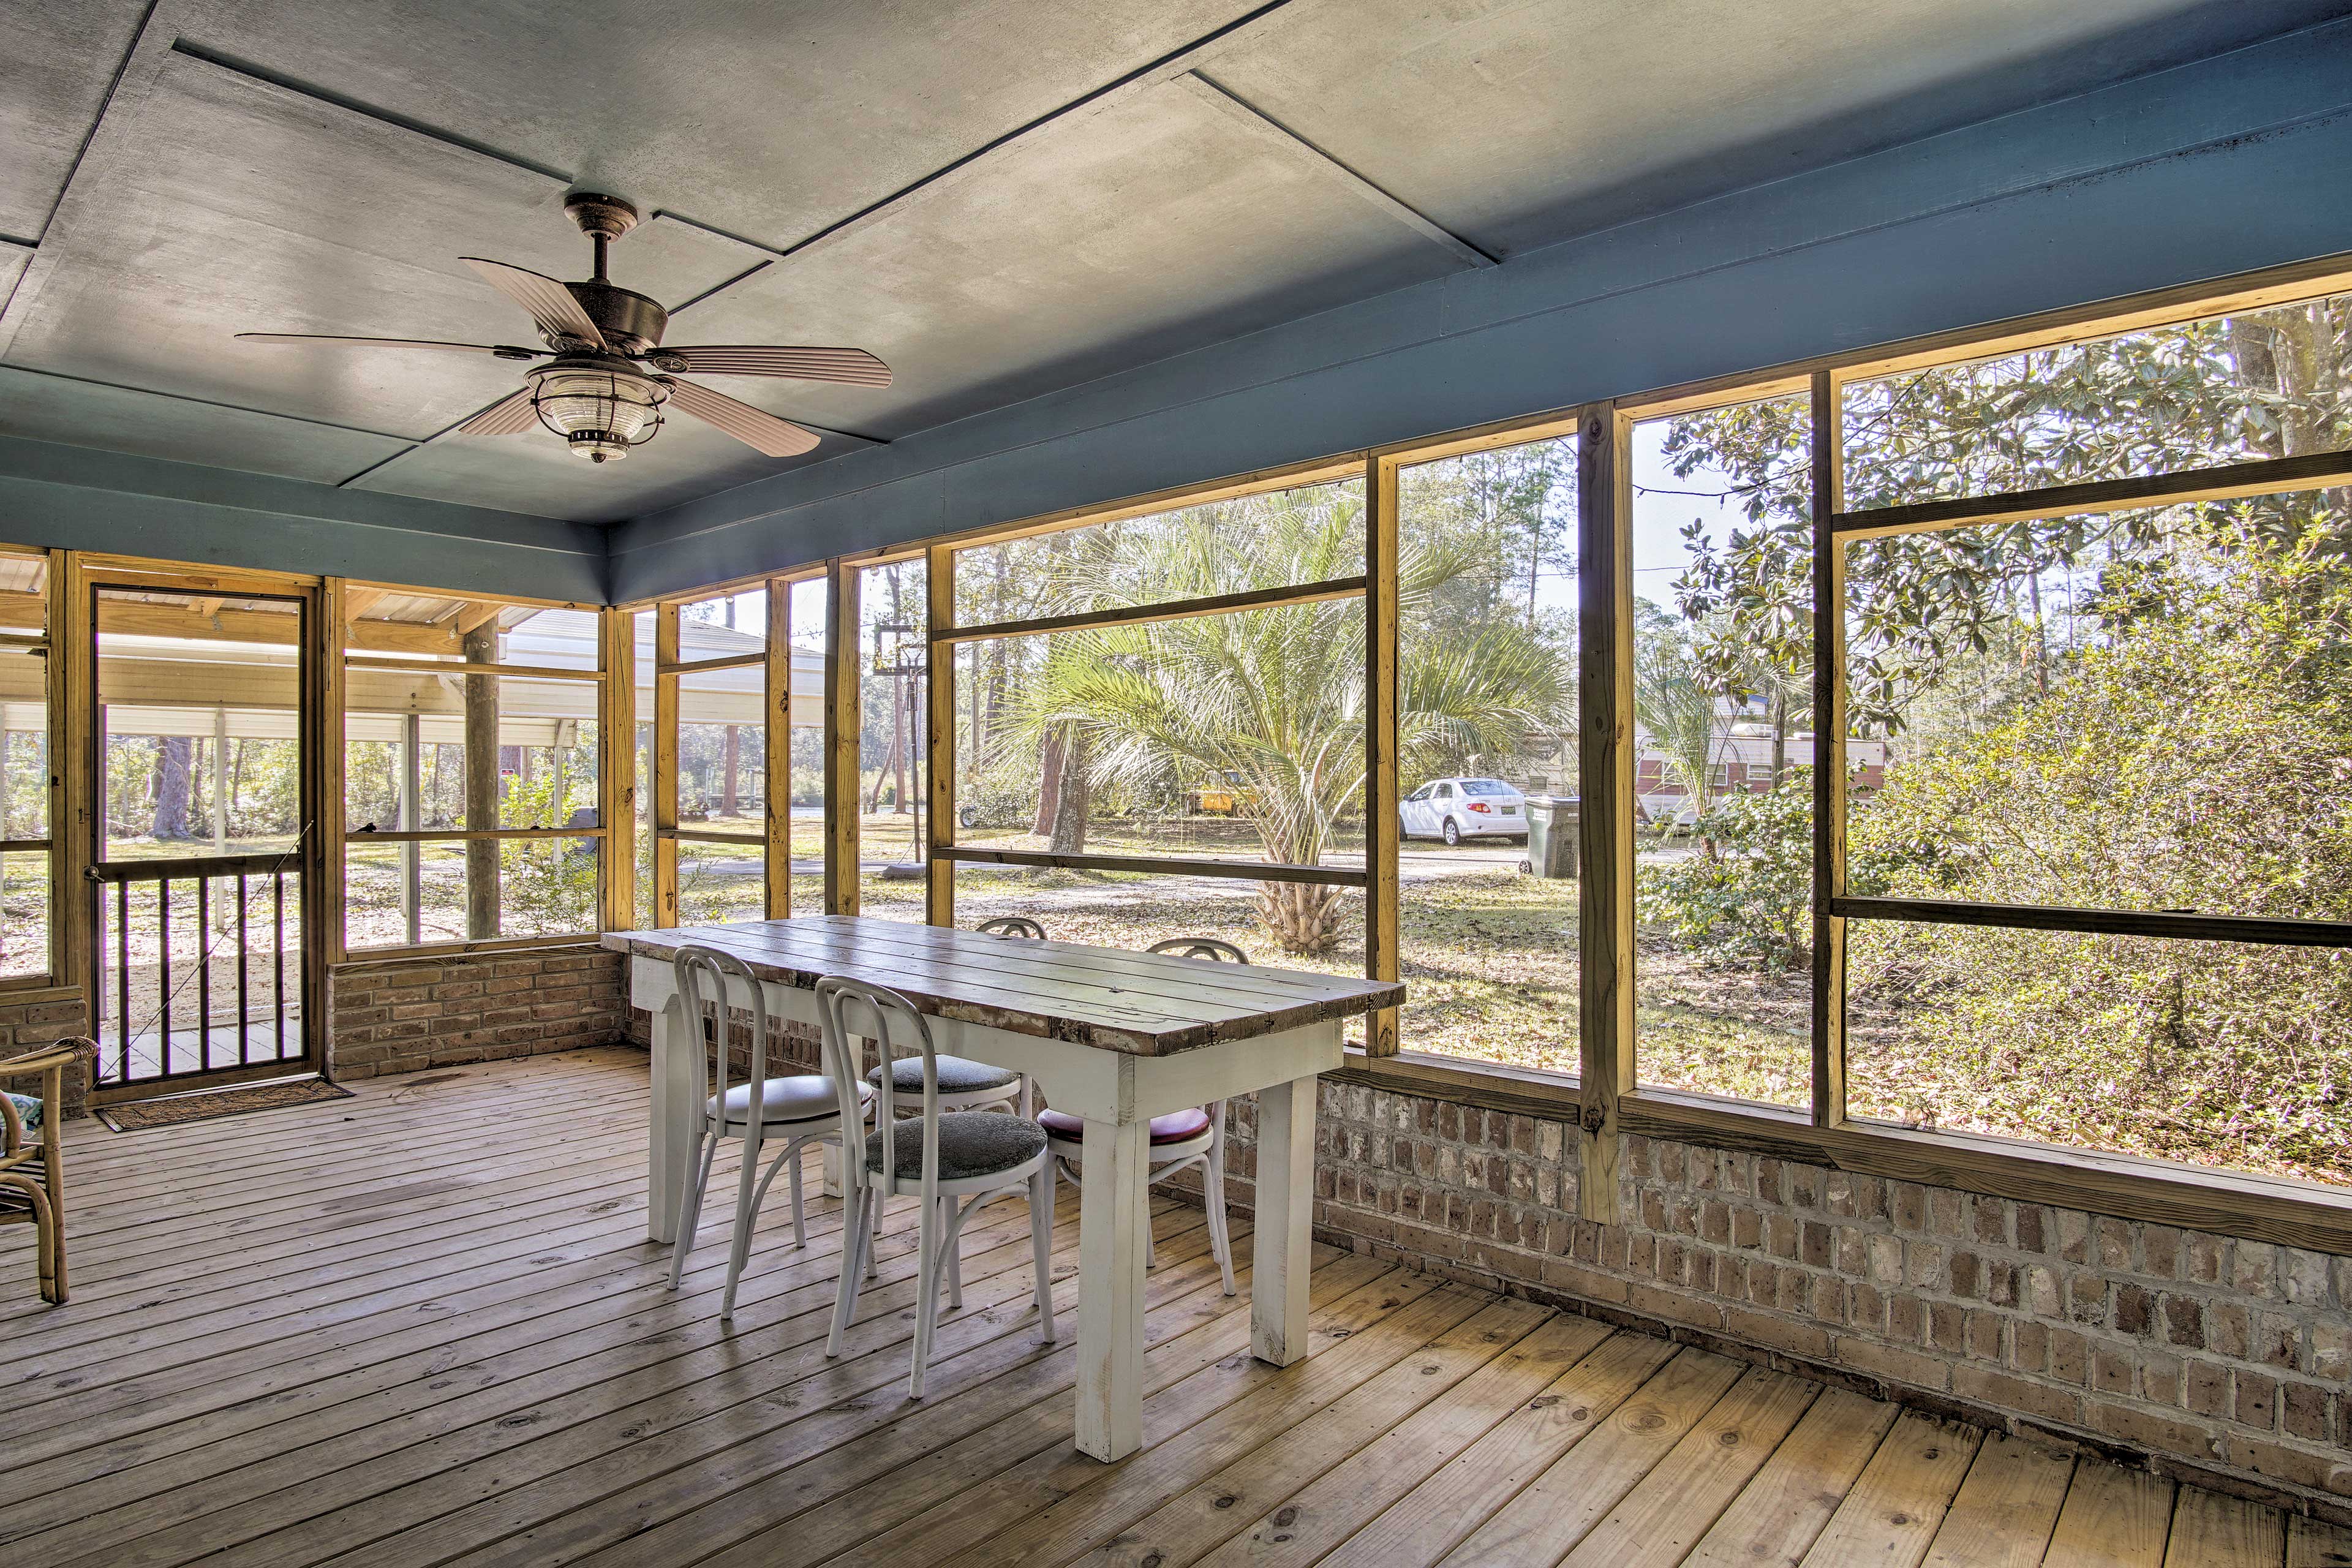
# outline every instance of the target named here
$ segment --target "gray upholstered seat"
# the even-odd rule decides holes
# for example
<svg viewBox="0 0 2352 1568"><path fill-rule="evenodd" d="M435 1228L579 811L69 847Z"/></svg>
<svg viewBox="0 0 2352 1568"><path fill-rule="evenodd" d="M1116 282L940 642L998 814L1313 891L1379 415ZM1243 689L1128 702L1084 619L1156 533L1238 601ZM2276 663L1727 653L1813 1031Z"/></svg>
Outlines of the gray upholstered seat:
<svg viewBox="0 0 2352 1568"><path fill-rule="evenodd" d="M1044 1151L1046 1136L1034 1121L1004 1112L970 1111L939 1118L940 1180L960 1181L1014 1169ZM922 1177L923 1121L919 1117L896 1122L893 1150L896 1177L915 1181ZM884 1134L878 1130L866 1136L866 1168L881 1171Z"/></svg>
<svg viewBox="0 0 2352 1568"><path fill-rule="evenodd" d="M1018 1081L1017 1072L973 1060L942 1054L935 1057L938 1088L942 1094L959 1094L1009 1088ZM893 1064L894 1094L920 1096L923 1090L922 1061L918 1056L898 1058ZM879 1067L867 1072L867 1081L877 1088L881 1081Z"/></svg>
<svg viewBox="0 0 2352 1568"><path fill-rule="evenodd" d="M764 1085L762 1125L772 1125L835 1115L840 1106L831 1080L816 1074L768 1079ZM732 1125L747 1124L751 1086L744 1082L727 1090L727 1122ZM707 1114L715 1117L719 1111L716 1096L707 1101ZM861 1085L861 1098L869 1103L874 1091Z"/></svg>

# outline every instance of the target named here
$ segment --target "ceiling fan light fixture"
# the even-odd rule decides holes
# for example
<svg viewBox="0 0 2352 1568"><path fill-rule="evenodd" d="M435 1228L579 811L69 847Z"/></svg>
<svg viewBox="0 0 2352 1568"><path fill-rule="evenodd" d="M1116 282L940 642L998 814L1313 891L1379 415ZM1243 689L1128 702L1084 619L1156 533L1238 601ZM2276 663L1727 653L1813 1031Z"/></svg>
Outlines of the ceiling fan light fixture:
<svg viewBox="0 0 2352 1568"><path fill-rule="evenodd" d="M651 378L598 367L557 365L533 373L532 407L542 426L565 438L572 453L599 463L624 458L631 448L650 440L663 425L662 408L669 388Z"/></svg>

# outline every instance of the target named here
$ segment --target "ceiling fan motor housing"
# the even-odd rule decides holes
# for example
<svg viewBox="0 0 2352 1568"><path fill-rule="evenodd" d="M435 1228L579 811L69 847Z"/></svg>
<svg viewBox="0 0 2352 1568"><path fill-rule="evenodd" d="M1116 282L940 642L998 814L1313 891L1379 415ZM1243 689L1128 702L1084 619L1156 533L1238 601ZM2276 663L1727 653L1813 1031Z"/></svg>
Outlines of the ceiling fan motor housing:
<svg viewBox="0 0 2352 1568"><path fill-rule="evenodd" d="M604 281L592 279L563 284L612 346L632 355L646 353L657 346L667 325L667 311L658 302L644 295Z"/></svg>

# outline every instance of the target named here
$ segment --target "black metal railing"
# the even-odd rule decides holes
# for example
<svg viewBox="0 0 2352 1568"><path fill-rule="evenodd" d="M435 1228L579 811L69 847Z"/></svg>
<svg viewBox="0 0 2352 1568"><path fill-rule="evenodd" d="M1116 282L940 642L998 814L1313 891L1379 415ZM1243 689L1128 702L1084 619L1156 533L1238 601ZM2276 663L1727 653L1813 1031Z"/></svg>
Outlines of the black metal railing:
<svg viewBox="0 0 2352 1568"><path fill-rule="evenodd" d="M113 1003L112 1040L101 1027L101 1083L154 1082L302 1058L307 1055L298 988L289 1017L288 957L299 963L299 862L290 851L107 863L89 867L89 877L111 891L113 939L101 946L100 963L112 963L110 998L102 975L100 994ZM153 913L155 1000L133 1009L132 977L149 965L149 955L134 949L132 915L137 902L146 902ZM233 938L236 1005L232 1022L215 1022L215 963ZM175 982L173 957L174 910L193 912L193 973L184 964ZM257 1017L256 934L266 933L267 1012ZM194 1027L174 1025L175 1008L194 982ZM216 1059L215 1033L234 1034L234 1058L224 1043ZM173 900L173 887L193 884L193 899ZM295 942L289 944L289 901L298 928ZM150 887L152 899L135 900L133 887ZM191 1036L195 1046L192 1060L181 1053ZM182 933L191 920L181 913Z"/></svg>

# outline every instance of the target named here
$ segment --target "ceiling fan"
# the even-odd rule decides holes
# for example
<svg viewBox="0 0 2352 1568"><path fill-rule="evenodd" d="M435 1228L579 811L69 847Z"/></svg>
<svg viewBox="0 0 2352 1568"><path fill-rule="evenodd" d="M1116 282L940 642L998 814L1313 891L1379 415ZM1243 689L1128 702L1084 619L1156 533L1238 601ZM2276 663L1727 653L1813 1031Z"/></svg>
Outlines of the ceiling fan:
<svg viewBox="0 0 2352 1568"><path fill-rule="evenodd" d="M313 334L242 332L238 339L261 342L416 349L483 354L511 361L546 360L525 372L526 385L464 422L458 431L478 435L519 435L541 426L566 439L572 451L597 464L622 458L659 432L667 407L692 416L769 457L792 457L817 447L819 436L797 425L679 376L687 373L790 378L879 387L891 385L891 371L873 354L853 348L759 345L660 346L668 314L657 301L607 280L607 247L635 226L639 214L626 200L583 192L567 197L564 209L594 244L593 276L568 283L504 263L471 257L461 259L531 316L547 347L542 351L516 346Z"/></svg>

